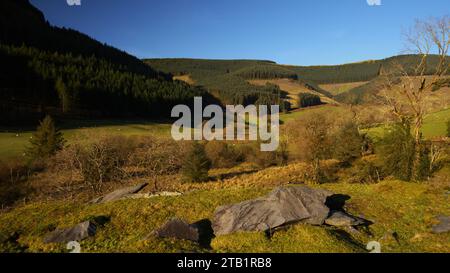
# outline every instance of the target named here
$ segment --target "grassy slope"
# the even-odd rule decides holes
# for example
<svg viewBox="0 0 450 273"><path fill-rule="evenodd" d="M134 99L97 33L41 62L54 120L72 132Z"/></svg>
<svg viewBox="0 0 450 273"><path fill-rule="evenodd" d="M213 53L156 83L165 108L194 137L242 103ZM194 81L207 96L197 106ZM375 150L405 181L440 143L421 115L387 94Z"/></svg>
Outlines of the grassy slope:
<svg viewBox="0 0 450 273"><path fill-rule="evenodd" d="M295 120L300 118L306 114L309 113L313 113L317 114L320 113L327 114L327 115L332 113L337 115L341 114L346 111L345 110L344 108L334 105L323 105L319 106L311 107L295 110L288 113L284 113L280 114L280 118L281 122L287 122Z"/></svg>
<svg viewBox="0 0 450 273"><path fill-rule="evenodd" d="M28 251L37 252L45 251L58 252L65 251L65 244L42 244L42 238L48 231L58 227L66 227L96 216L108 216L112 219L92 238L81 242L82 252L184 252L196 251L233 252L365 252L364 247L369 241L376 240L381 242L383 252L450 252L450 234L432 234L429 229L435 222L434 217L441 214L450 215L449 195L444 193L450 189L448 180L450 169L443 170L440 182L433 181L420 184L395 181L387 181L374 185L348 184L343 183L315 186L329 189L337 193L350 195L351 199L347 203L347 209L355 215L361 215L375 222L371 227L372 236L363 233L359 234L346 235L333 228L328 228L299 225L277 232L271 240L266 239L263 233L259 232L238 233L214 238L211 244L212 250L202 249L197 245L189 242L167 239L160 239L148 234L173 217L180 217L192 222L204 219L212 219L215 208L221 205L233 203L263 195L277 185L297 180L302 168L302 164L292 164L285 167L273 168L220 181L193 185L190 192L180 197L160 197L152 199L126 200L100 205L87 205L79 203L53 202L29 204L0 215L0 232L4 236L15 231L19 232L19 245L28 247ZM0 251L11 251L20 246L12 244L0 244ZM389 235L395 232L398 236L399 242Z"/></svg>
<svg viewBox="0 0 450 273"><path fill-rule="evenodd" d="M91 135L122 135L126 136L139 135L165 135L169 136L171 125L141 121L89 121L81 123L68 124L70 129L63 129L62 132L65 138L70 142L80 138ZM8 131L0 131L0 160L20 156L23 154L25 149L29 142L29 140L32 135L32 131L28 130L13 130L9 129Z"/></svg>
<svg viewBox="0 0 450 273"><path fill-rule="evenodd" d="M337 102L330 98L318 92L309 89L299 82L288 79L272 79L270 80L250 80L249 82L250 84L263 86L267 83L271 83L279 86L281 90L285 91L289 94L290 100L289 100L295 108L298 104L298 93L309 93L314 94L319 96L324 103L336 104Z"/></svg>
<svg viewBox="0 0 450 273"><path fill-rule="evenodd" d="M424 137L429 138L434 137L443 136L447 134L447 121L450 120L450 108L448 108L428 115L425 117L424 124L422 130Z"/></svg>
<svg viewBox="0 0 450 273"><path fill-rule="evenodd" d="M354 88L356 88L363 85L367 83L368 82L351 82L347 83L329 84L322 84L318 86L323 89L328 91L333 95L338 95L342 93L344 93Z"/></svg>
<svg viewBox="0 0 450 273"><path fill-rule="evenodd" d="M422 129L423 137L427 139L445 136L447 133L447 121L450 120L450 108L448 108L443 110L432 113L425 116L424 123ZM371 128L367 130L370 136L374 137L379 138L383 136L383 132L386 130L386 126L378 126L380 127Z"/></svg>

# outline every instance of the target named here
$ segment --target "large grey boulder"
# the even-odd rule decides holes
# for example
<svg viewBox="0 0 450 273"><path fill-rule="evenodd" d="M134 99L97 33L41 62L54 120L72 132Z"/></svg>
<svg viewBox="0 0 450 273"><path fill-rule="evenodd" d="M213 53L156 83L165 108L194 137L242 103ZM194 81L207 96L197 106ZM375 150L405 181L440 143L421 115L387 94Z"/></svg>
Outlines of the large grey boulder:
<svg viewBox="0 0 450 273"><path fill-rule="evenodd" d="M341 227L347 227L363 225L367 222L363 219L358 217L353 216L342 211L334 211L332 212L331 212L329 217L325 220L325 224L332 226Z"/></svg>
<svg viewBox="0 0 450 273"><path fill-rule="evenodd" d="M94 199L89 202L91 204L99 204L118 200L123 199L133 194L135 194L142 190L142 189L148 185L148 183L142 183L135 186L126 187L112 192L100 197Z"/></svg>
<svg viewBox="0 0 450 273"><path fill-rule="evenodd" d="M438 216L437 218L440 222L440 223L432 227L432 232L435 233L442 233L449 232L450 230L450 216Z"/></svg>
<svg viewBox="0 0 450 273"><path fill-rule="evenodd" d="M229 234L238 231L265 231L288 224L298 222L302 222L315 225L319 225L323 224L329 213L329 209L325 204L327 198L334 193L325 190L317 189L313 189L306 186L294 186L292 187L280 187L275 189L270 193L267 196L230 205L222 206L216 209L213 221L213 227L215 235L220 235Z"/></svg>
<svg viewBox="0 0 450 273"><path fill-rule="evenodd" d="M57 229L47 234L44 238L44 243L66 243L72 241L80 241L85 239L91 236L94 236L96 232L96 226L93 222L89 221L85 221L74 226L70 228L61 229Z"/></svg>
<svg viewBox="0 0 450 273"><path fill-rule="evenodd" d="M198 228L193 225L191 225L180 219L176 218L169 221L160 228L155 231L155 236L163 238L172 238L188 240L196 242L200 241L199 240L199 232Z"/></svg>

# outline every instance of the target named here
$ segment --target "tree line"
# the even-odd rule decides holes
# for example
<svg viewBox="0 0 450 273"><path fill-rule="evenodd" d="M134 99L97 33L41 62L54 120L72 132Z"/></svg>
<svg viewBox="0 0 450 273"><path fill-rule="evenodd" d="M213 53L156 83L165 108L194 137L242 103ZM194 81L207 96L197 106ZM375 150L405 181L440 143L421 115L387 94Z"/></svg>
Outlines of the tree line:
<svg viewBox="0 0 450 273"><path fill-rule="evenodd" d="M86 57L79 55L75 56L70 53L49 52L25 46L19 47L0 45L0 56L2 60L0 64L1 90L0 98L2 115L11 121L28 118L37 112L46 112L49 108L63 115L79 114L90 117L122 117L131 116L154 117L169 117L171 108L178 103L191 104L194 96L210 97L201 87L194 87L182 82L142 73L132 73L125 67L94 56Z"/></svg>

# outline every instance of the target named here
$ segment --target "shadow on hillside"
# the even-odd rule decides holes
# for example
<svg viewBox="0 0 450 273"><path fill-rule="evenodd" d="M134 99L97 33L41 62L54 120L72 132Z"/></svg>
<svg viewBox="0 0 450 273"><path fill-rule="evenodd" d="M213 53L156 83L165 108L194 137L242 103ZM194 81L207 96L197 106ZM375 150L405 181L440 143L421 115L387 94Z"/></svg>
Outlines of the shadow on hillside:
<svg viewBox="0 0 450 273"><path fill-rule="evenodd" d="M332 236L339 240L344 242L355 247L363 252L368 252L365 245L358 241L353 239L351 235L347 232L343 230L339 229L327 229L327 232Z"/></svg>

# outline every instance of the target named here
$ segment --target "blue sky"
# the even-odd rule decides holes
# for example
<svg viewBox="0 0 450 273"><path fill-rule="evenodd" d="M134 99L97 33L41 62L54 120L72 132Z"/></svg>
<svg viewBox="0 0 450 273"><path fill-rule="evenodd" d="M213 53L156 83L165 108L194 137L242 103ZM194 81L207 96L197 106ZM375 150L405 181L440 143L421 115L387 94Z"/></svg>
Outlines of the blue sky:
<svg viewBox="0 0 450 273"><path fill-rule="evenodd" d="M175 57L221 59L259 59L272 60L282 64L310 65L329 64L336 64L383 58L401 53L404 48L401 32L413 25L415 19L426 19L432 16L439 17L450 13L450 0L381 0L381 6L369 6L366 0L115 0L81 0L81 6L69 6L65 0L31 0L31 3L43 11L48 21L53 25L69 27L80 31L141 58L158 58Z"/></svg>

